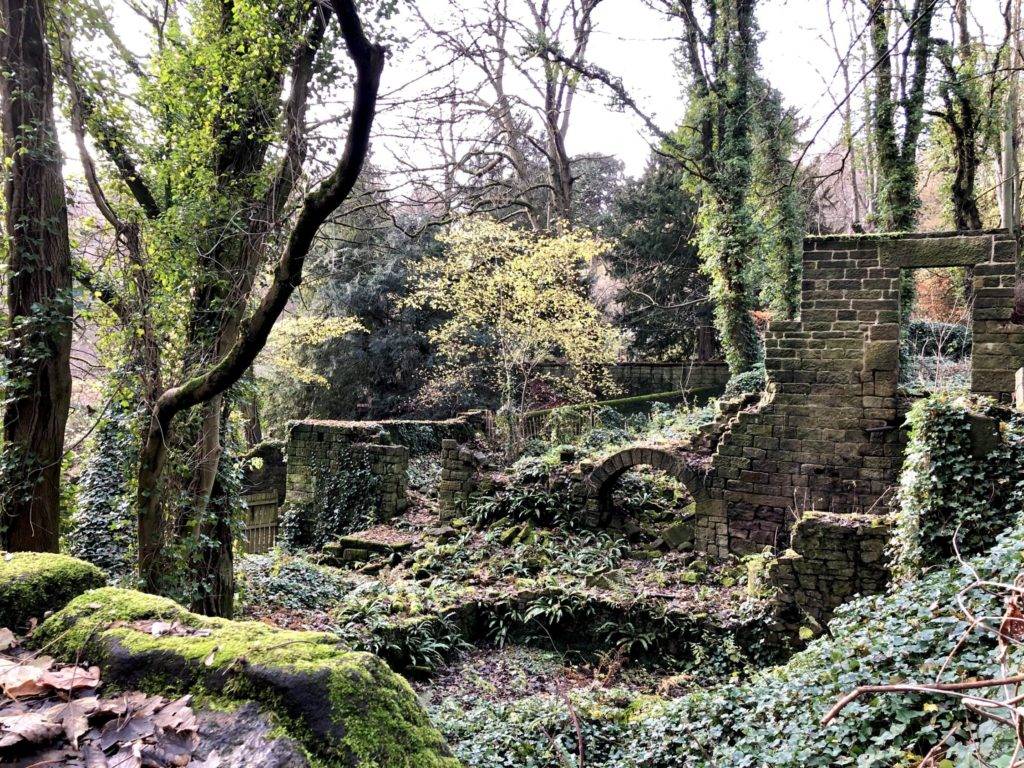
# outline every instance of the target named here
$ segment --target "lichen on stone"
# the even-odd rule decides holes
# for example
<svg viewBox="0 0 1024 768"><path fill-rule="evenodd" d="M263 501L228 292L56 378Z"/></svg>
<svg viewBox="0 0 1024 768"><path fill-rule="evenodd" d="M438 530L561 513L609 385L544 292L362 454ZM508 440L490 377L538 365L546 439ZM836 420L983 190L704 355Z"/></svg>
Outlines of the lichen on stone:
<svg viewBox="0 0 1024 768"><path fill-rule="evenodd" d="M103 667L107 683L166 694L200 693L242 701L254 700L273 713L288 733L306 747L315 763L352 768L459 768L442 739L429 722L409 685L374 655L345 650L334 636L322 633L281 630L262 623L209 618L190 613L172 601L129 590L106 588L85 593L44 623L34 635L33 642L53 655L84 658ZM150 623L157 620L185 628L154 637Z"/></svg>

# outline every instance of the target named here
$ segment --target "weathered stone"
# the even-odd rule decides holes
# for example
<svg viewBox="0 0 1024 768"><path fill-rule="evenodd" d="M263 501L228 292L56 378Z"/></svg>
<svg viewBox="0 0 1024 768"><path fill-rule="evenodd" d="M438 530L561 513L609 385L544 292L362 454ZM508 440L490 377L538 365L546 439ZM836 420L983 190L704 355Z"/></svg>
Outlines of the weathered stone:
<svg viewBox="0 0 1024 768"><path fill-rule="evenodd" d="M973 266L990 260L992 253L992 237L957 236L952 237L899 238L883 242L879 245L879 264L884 267L914 268L935 267Z"/></svg>
<svg viewBox="0 0 1024 768"><path fill-rule="evenodd" d="M106 588L86 592L45 622L31 638L37 647L68 662L100 664L104 681L117 687L173 696L197 693L231 702L255 701L272 712L277 723L303 744L317 764L351 768L459 768L440 734L434 729L409 685L374 655L346 651L332 634L283 630L258 622L238 622L195 615L166 599L122 589ZM134 624L157 619L195 630L196 634L155 636Z"/></svg>

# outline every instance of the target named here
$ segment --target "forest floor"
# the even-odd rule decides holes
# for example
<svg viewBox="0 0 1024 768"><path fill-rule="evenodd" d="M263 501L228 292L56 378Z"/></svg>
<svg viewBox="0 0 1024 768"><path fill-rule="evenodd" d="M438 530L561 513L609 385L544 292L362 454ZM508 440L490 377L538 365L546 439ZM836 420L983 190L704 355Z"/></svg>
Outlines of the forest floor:
<svg viewBox="0 0 1024 768"><path fill-rule="evenodd" d="M713 563L690 551L678 551L632 524L593 530L502 519L488 523L441 522L430 500L420 496L419 504L391 522L346 536L327 558L278 554L246 557L242 567L245 616L289 628L334 632L354 648L375 652L410 679L424 703L433 707L448 702L512 701L542 693L561 695L582 689L625 688L639 694L680 695L693 687L727 678L778 656L770 641L768 601L748 593L746 567L739 563Z"/></svg>

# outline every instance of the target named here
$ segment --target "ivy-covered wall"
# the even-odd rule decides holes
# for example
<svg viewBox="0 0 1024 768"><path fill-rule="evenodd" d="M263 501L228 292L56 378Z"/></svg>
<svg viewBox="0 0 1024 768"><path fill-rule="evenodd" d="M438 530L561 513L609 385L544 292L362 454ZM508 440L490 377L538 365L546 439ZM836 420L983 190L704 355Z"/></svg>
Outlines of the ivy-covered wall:
<svg viewBox="0 0 1024 768"><path fill-rule="evenodd" d="M290 423L287 451L287 480L286 501L282 512L280 537L287 547L318 549L338 537L389 519L405 508L409 448L387 444L388 438L375 423L318 421L311 420Z"/></svg>
<svg viewBox="0 0 1024 768"><path fill-rule="evenodd" d="M892 556L897 574L907 577L917 575L922 568L947 563L959 553L966 556L982 551L1024 511L1024 415L997 405L989 398L965 395L937 394L915 403L908 414L909 440L899 486Z"/></svg>
<svg viewBox="0 0 1024 768"><path fill-rule="evenodd" d="M1024 362L1024 325L1012 321L1018 250L1013 237L1004 232L917 235L873 235L808 238L804 245L801 319L772 323L764 346L769 395L760 407L741 414L717 447L710 486L711 498L697 509L697 547L716 555L756 553L785 540L796 513L808 510L859 514L888 513L903 460L905 405L899 397L900 280L901 270L942 266L970 266L974 273L972 391L1008 403L1013 394L1015 373Z"/></svg>

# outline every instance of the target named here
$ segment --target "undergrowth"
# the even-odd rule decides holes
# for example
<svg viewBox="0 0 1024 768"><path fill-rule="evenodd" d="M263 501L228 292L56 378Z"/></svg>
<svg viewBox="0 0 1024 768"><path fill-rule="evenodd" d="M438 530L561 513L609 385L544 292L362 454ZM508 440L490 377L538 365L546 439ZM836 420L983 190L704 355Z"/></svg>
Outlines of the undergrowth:
<svg viewBox="0 0 1024 768"><path fill-rule="evenodd" d="M578 737L582 738L588 768L750 767L767 765L790 768L849 766L864 768L917 765L929 748L953 731L948 765L967 765L976 749L996 764L1007 743L992 723L981 723L953 701L915 696L879 696L854 703L827 729L818 722L838 698L860 685L898 680L953 682L997 673L993 639L971 634L953 657L951 653L968 626L955 603L956 593L974 578L958 565L935 571L919 580L901 584L889 594L859 599L840 608L825 635L784 665L755 674L751 679L717 685L671 700L632 696L624 692L578 692L568 696L539 696L508 704L490 704L464 709L452 703L436 709L434 718L467 768L564 768L578 765ZM987 554L973 561L978 570L993 581L1012 582L1021 569L1024 546L1024 526L1017 525ZM999 600L989 594L975 594L971 600L976 611L999 614Z"/></svg>

